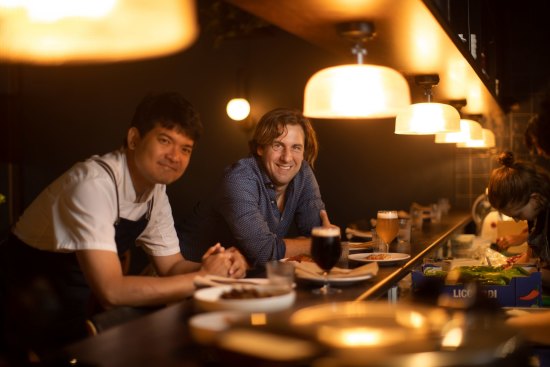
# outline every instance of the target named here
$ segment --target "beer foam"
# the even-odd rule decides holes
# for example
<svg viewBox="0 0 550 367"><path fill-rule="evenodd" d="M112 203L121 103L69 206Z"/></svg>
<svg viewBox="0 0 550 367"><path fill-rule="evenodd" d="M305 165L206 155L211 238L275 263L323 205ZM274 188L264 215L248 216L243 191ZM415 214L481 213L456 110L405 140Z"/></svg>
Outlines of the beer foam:
<svg viewBox="0 0 550 367"><path fill-rule="evenodd" d="M312 229L312 236L325 237L329 237L340 236L340 228L338 227L316 227Z"/></svg>
<svg viewBox="0 0 550 367"><path fill-rule="evenodd" d="M398 218L397 211L379 211L377 215L378 218L385 219L389 219Z"/></svg>

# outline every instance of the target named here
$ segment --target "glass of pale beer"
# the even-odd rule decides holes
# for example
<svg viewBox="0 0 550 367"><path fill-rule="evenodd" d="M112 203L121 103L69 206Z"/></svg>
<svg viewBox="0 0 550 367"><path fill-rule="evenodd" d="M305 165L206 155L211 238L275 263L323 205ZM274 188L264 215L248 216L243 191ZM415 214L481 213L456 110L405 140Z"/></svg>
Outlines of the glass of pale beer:
<svg viewBox="0 0 550 367"><path fill-rule="evenodd" d="M383 251L379 250L381 252L389 252L389 245L396 237L398 233L399 229L399 222L398 215L396 210L379 210L377 214L376 233L383 243Z"/></svg>

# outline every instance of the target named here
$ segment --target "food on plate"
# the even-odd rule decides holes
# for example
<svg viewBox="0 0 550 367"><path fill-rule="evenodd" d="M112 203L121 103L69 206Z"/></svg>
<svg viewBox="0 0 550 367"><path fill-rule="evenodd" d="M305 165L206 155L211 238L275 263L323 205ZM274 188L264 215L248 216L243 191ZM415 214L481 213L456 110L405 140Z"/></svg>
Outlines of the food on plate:
<svg viewBox="0 0 550 367"><path fill-rule="evenodd" d="M379 253L377 254L372 254L365 256L365 259L368 260L386 260L391 259L391 255L386 253Z"/></svg>
<svg viewBox="0 0 550 367"><path fill-rule="evenodd" d="M280 289L271 289L252 287L234 287L224 292L220 295L220 299L249 299L266 298L283 294L285 292Z"/></svg>
<svg viewBox="0 0 550 367"><path fill-rule="evenodd" d="M305 262L313 262L311 255L307 254L300 254L298 255L297 255L290 257L287 258L286 261Z"/></svg>

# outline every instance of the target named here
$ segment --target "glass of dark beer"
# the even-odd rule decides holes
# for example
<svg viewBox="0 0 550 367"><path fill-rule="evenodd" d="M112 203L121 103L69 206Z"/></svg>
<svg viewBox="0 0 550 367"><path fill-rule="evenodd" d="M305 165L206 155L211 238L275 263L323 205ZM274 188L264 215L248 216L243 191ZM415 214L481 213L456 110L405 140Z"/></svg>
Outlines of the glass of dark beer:
<svg viewBox="0 0 550 367"><path fill-rule="evenodd" d="M334 226L329 227L316 227L312 229L311 238L311 252L312 258L319 267L323 270L324 284L321 288L313 290L313 293L317 294L326 295L341 292L341 290L330 286L328 279L329 272L333 268L340 258L342 249L340 235L340 228Z"/></svg>

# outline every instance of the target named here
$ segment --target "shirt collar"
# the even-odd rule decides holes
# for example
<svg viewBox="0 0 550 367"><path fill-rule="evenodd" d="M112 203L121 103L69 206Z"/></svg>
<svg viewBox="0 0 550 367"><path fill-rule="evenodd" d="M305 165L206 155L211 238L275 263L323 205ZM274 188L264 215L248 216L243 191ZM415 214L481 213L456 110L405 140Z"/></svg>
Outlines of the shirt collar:
<svg viewBox="0 0 550 367"><path fill-rule="evenodd" d="M152 187L149 191L142 195L139 201L137 200L137 196L131 177L128 167L127 160L127 156L124 152L122 155L121 161L123 169L122 168L123 175L122 179L123 197L128 201L135 203L143 203L149 201L153 195L154 188L156 185Z"/></svg>

